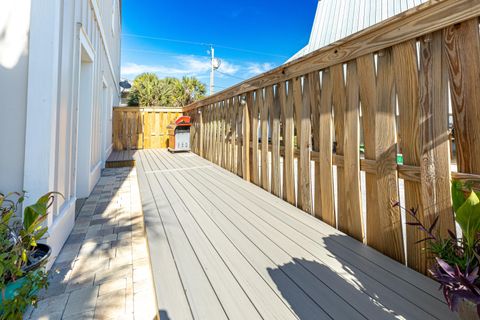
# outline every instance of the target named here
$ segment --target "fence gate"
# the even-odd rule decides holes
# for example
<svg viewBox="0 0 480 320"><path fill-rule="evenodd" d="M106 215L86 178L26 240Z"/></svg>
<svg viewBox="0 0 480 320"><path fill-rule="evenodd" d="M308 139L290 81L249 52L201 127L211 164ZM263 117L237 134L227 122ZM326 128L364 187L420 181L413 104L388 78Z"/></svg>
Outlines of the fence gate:
<svg viewBox="0 0 480 320"><path fill-rule="evenodd" d="M177 108L150 108L128 107L115 107L113 113L113 142L114 150L152 149L158 149L167 148L168 144L168 139L167 126L178 117L182 115L181 109Z"/></svg>

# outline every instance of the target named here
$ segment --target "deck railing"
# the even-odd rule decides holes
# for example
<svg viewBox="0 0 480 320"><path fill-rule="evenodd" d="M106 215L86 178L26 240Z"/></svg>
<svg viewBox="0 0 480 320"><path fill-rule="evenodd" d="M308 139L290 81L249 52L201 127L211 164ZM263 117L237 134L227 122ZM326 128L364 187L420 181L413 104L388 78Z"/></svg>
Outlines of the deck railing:
<svg viewBox="0 0 480 320"><path fill-rule="evenodd" d="M194 152L258 185L318 218L391 257L421 272L426 272L428 262L423 244L415 244L425 236L415 228L406 228L400 209L391 203L401 200L405 208L418 208L418 216L428 224L439 214L438 233L446 238L448 230L455 230L451 204L450 178L476 180L480 178L480 40L479 30L480 0L445 0L429 2L315 52L186 107L183 111L193 117L192 142ZM452 171L451 147L455 150L455 162L459 173ZM451 146L449 122L453 122L454 142ZM396 160L399 153L403 156L403 163ZM366 213L361 204L366 201Z"/></svg>

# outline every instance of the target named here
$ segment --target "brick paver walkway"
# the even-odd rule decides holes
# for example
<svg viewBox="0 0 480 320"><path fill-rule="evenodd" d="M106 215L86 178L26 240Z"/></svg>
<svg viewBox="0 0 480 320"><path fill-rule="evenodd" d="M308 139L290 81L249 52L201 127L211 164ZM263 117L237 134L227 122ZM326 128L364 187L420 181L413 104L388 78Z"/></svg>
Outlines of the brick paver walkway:
<svg viewBox="0 0 480 320"><path fill-rule="evenodd" d="M51 269L49 290L41 294L42 298L37 308L30 311L26 319L154 319L157 313L149 259L144 228L144 224L135 168L105 169L102 177L80 212L73 231Z"/></svg>

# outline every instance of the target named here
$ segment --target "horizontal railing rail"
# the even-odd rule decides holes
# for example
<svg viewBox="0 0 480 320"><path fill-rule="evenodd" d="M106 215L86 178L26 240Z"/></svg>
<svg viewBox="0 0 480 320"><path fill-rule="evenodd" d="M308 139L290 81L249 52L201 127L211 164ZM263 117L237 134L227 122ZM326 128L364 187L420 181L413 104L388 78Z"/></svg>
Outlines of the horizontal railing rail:
<svg viewBox="0 0 480 320"><path fill-rule="evenodd" d="M429 263L424 244L415 244L425 236L415 228L405 228L405 222L411 221L393 203L400 201L404 208L418 208L418 216L428 224L438 216L437 232L447 238L448 230L455 231L451 200L450 182L452 178L480 182L480 125L480 37L479 30L480 0L443 0L426 3L306 56L185 107L182 111L192 117L192 150L203 157L243 177L364 243L425 274Z"/></svg>

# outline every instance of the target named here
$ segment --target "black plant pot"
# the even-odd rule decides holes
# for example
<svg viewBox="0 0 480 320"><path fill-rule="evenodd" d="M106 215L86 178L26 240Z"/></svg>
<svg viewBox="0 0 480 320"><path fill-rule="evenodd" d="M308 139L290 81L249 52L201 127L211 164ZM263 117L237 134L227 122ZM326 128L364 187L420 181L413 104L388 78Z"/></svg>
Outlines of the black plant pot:
<svg viewBox="0 0 480 320"><path fill-rule="evenodd" d="M32 254L28 257L29 260L26 266L25 265L22 269L25 273L36 270L45 265L47 262L51 254L51 247L45 244L37 244L37 247L33 250Z"/></svg>

